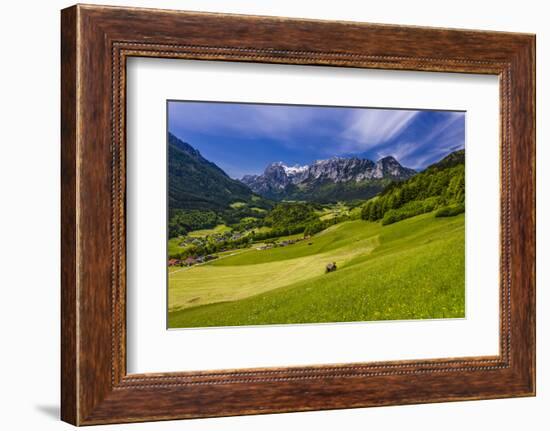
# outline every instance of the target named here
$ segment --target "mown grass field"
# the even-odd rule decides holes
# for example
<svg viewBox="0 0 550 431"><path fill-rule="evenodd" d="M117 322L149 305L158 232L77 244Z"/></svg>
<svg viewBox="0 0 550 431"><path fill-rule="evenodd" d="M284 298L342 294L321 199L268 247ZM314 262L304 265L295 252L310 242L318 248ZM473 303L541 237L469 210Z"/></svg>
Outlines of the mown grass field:
<svg viewBox="0 0 550 431"><path fill-rule="evenodd" d="M464 317L465 300L464 235L464 215L445 218L435 218L432 212L386 226L361 220L348 221L332 226L311 238L289 246L264 250L248 249L226 254L218 260L169 273L169 328L195 327L388 320ZM334 272L325 275L325 264L335 261L339 268Z"/></svg>

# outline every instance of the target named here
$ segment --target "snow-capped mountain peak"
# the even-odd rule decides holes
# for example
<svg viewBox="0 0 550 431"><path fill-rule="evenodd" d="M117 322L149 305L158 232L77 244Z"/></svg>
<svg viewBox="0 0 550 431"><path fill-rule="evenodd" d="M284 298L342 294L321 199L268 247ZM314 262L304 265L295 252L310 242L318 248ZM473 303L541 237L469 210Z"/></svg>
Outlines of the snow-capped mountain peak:
<svg viewBox="0 0 550 431"><path fill-rule="evenodd" d="M415 174L414 170L402 167L396 159L390 156L374 162L368 159L353 157L348 158L340 157L333 157L329 159L319 160L310 165L300 165L288 166L281 162L275 162L268 165L262 175L247 175L240 180L251 188L254 192L268 198L274 198L295 197L298 188L301 194L310 192L329 183L336 184L359 183L386 179L391 180L404 180Z"/></svg>

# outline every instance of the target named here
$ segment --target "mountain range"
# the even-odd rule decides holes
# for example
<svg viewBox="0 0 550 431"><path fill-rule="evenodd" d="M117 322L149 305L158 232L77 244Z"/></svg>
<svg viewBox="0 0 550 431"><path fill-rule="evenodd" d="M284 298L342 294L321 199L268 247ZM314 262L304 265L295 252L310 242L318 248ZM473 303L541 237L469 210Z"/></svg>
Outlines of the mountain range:
<svg viewBox="0 0 550 431"><path fill-rule="evenodd" d="M344 200L367 199L379 193L391 182L405 180L415 175L416 171L402 166L394 157L388 156L374 162L368 159L355 157L346 158L338 157L316 161L310 165L298 166L288 166L281 162L270 163L261 175L246 175L240 180L232 179L214 163L203 157L199 151L173 134L168 135L168 197L170 210L180 209L225 210L234 202L254 202L258 207L266 200L300 200L324 203Z"/></svg>
<svg viewBox="0 0 550 431"><path fill-rule="evenodd" d="M277 162L269 164L261 175L246 175L240 180L254 192L269 199L280 200L286 199L293 200L308 200L322 202L337 200L362 199L370 198L378 193L389 183L393 181L403 181L415 175L417 171L402 166L393 156L387 156L375 162L368 159L353 157L349 158L335 157L329 159L315 161L312 165L297 166L288 166L281 162Z"/></svg>

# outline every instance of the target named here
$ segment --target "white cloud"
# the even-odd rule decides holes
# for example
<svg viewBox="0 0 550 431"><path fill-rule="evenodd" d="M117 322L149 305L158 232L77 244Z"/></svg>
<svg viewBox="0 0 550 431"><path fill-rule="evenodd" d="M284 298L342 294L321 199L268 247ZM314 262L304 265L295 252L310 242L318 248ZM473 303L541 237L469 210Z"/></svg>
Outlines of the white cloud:
<svg viewBox="0 0 550 431"><path fill-rule="evenodd" d="M456 121L464 119L464 112L447 112L447 120L442 122L432 129L430 133L424 139L427 143L439 137L445 133Z"/></svg>
<svg viewBox="0 0 550 431"><path fill-rule="evenodd" d="M464 112L448 112L446 116L439 116L432 126L422 120L412 134L406 130L418 117L423 111L414 110L353 108L348 109L279 105L236 104L228 103L188 102L188 103L170 103L170 128L175 131L198 132L206 135L248 140L265 139L273 140L290 151L311 152L315 158L324 158L337 155L366 154L377 159L390 155L394 157L406 166L418 169L440 156L449 152L451 148L464 145L464 129L456 122L464 119ZM227 171L234 173L239 170L227 168Z"/></svg>
<svg viewBox="0 0 550 431"><path fill-rule="evenodd" d="M415 152L417 151L419 146L417 142L402 142L398 144L389 148L384 148L376 152L376 158L379 159L388 156L393 156L399 161L405 160Z"/></svg>
<svg viewBox="0 0 550 431"><path fill-rule="evenodd" d="M413 120L420 111L394 110L385 110L377 109L375 110L361 110L355 111L351 117L347 127L343 134L345 151L365 151L373 148L393 138L403 131Z"/></svg>

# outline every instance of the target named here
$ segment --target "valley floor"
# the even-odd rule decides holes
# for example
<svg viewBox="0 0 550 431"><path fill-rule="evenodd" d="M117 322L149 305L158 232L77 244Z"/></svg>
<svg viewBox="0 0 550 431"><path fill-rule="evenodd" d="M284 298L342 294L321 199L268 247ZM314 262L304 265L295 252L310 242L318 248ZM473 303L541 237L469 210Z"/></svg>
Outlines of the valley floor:
<svg viewBox="0 0 550 431"><path fill-rule="evenodd" d="M175 328L274 324L338 322L464 317L465 301L465 244L464 215L437 219L432 212L386 226L361 220L348 221L332 226L309 239L285 247L262 250L253 247L208 263L169 272L169 328ZM337 271L325 274L326 264L336 262Z"/></svg>

